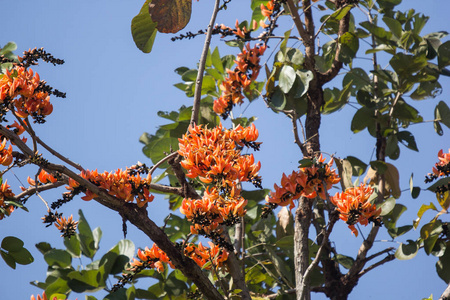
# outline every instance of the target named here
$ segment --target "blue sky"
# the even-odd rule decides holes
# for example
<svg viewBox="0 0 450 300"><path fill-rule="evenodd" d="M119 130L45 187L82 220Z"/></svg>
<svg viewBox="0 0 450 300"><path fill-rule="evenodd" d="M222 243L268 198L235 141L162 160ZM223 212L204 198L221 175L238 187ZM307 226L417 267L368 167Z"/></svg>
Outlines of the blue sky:
<svg viewBox="0 0 450 300"><path fill-rule="evenodd" d="M144 54L137 49L131 38L130 21L139 11L144 1L106 0L88 1L33 1L15 0L2 2L2 30L0 46L12 40L18 44L17 53L36 47L43 47L57 57L67 61L64 65L56 67L44 64L34 68L52 86L67 93L67 99L53 99L54 111L46 124L35 128L40 138L64 155L88 169L111 170L132 165L139 161L152 164L142 153L142 145L137 141L143 132L153 133L165 121L156 116L157 111L177 110L180 105L191 105L191 100L172 85L181 80L173 70L181 66L194 67L198 62L204 38L171 42L170 36L158 34L152 54ZM10 234L23 239L36 260L30 266L19 266L14 272L0 260L0 284L3 299L29 299L30 295L42 292L28 283L34 280L45 280L46 265L34 244L46 240L56 247L63 247L56 228L45 228L40 219L47 210L38 198L34 197L27 202L30 213L18 210L10 217L1 221L0 239ZM370 272L362 278L348 299L420 299L433 293L436 299L447 286L435 273L436 258L426 256L422 251L412 261L395 261ZM296 166L301 154L293 142L289 120L283 116L272 114L260 100L252 103L245 112L245 116L255 115L259 117L255 124L259 130L263 149L254 156L262 162L263 187L270 188L279 181L283 172L290 173ZM448 128L444 128L444 137L440 138L434 132L432 122L410 127L416 138L420 152L416 153L402 147L400 160L393 162L401 172L401 189L406 190L398 202L408 206L408 210L400 220L401 225L411 224L420 205L434 200L434 194L424 192L415 201L409 197L409 176L414 171L416 184L425 187L422 180L437 160L438 149L450 149ZM342 157L353 155L367 162L371 157L375 141L365 132L356 134L350 133L350 123L354 109L347 106L338 114L323 117L321 130L322 150ZM104 232L100 252L106 251L122 238L121 217L103 208L99 204L78 199L61 208L65 215L76 214L81 207L92 227L100 226ZM404 0L401 8L413 8L431 17L423 32L428 33L441 30L450 31L447 21L450 3L440 0L421 1ZM339 251L354 257L363 238L354 238L344 224L339 224L331 237ZM193 1L192 21L184 31L206 28L213 2L204 0L199 2ZM242 9L249 1L236 0L229 3L229 9L220 15L218 22L233 25L236 19L250 18L250 10ZM432 100L413 103L427 120L433 119L434 106L441 100L450 103L449 80L442 77L443 94ZM158 195L149 209L149 216L161 226L169 205ZM130 226L127 235L139 247L151 246L152 242L145 236ZM225 47L217 37L211 46L220 45L221 54L237 54L236 49ZM25 182L28 175L34 176L36 169L13 171L21 181ZM64 190L42 194L49 203L56 200ZM20 184L13 174L7 174L8 183L17 190ZM399 244L379 241L375 248L379 250ZM411 232L398 240L417 239L418 232ZM389 236L381 234L380 240L387 240ZM342 86L338 80L329 85ZM318 295L313 295L313 299L324 299ZM235 116L243 110L237 109Z"/></svg>

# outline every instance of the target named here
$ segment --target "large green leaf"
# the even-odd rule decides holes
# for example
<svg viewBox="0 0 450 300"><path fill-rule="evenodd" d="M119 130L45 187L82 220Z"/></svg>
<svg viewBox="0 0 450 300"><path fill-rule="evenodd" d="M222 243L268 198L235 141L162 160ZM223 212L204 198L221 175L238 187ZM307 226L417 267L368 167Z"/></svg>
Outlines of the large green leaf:
<svg viewBox="0 0 450 300"><path fill-rule="evenodd" d="M447 284L450 283L450 268L448 267L450 264L450 248L449 243L447 243L447 247L445 252L444 253L439 259L439 260L436 264L436 269L438 274L440 278L446 282Z"/></svg>
<svg viewBox="0 0 450 300"><path fill-rule="evenodd" d="M82 211L83 210L79 210L79 218L78 229L79 233L77 235L78 240L79 238L82 254L92 259L97 251L96 244L93 233Z"/></svg>
<svg viewBox="0 0 450 300"><path fill-rule="evenodd" d="M296 77L296 73L293 67L292 67L288 65L284 65L281 70L280 73L279 80L279 84L280 90L284 93L288 93L294 84Z"/></svg>
<svg viewBox="0 0 450 300"><path fill-rule="evenodd" d="M156 29L157 23L153 22L148 11L148 5L152 0L147 0L142 7L138 15L133 18L131 24L131 30L133 39L136 45L142 52L147 53L151 52L156 35L157 31Z"/></svg>
<svg viewBox="0 0 450 300"><path fill-rule="evenodd" d="M18 238L12 236L8 236L4 238L3 239L1 243L1 248L11 252L18 251L23 248L24 243L23 242L23 241Z"/></svg>
<svg viewBox="0 0 450 300"><path fill-rule="evenodd" d="M104 270L102 266L97 270L88 270L74 271L68 274L69 282L68 280L68 285L74 292L81 293L87 291L92 292L103 289L105 287L105 283L103 279L103 274Z"/></svg>
<svg viewBox="0 0 450 300"><path fill-rule="evenodd" d="M355 133L362 131L372 123L376 122L375 121L374 111L371 109L365 107L361 107L355 114L352 120L351 125L351 130Z"/></svg>
<svg viewBox="0 0 450 300"><path fill-rule="evenodd" d="M176 33L184 28L189 22L191 16L192 6L192 0L152 0L147 7L149 7L148 11L150 14L152 21L157 23L157 28L159 32L166 33Z"/></svg>
<svg viewBox="0 0 450 300"><path fill-rule="evenodd" d="M44 259L49 266L58 266L61 268L65 268L71 265L72 261L72 257L70 253L64 250L58 249L52 249L50 250L44 254Z"/></svg>

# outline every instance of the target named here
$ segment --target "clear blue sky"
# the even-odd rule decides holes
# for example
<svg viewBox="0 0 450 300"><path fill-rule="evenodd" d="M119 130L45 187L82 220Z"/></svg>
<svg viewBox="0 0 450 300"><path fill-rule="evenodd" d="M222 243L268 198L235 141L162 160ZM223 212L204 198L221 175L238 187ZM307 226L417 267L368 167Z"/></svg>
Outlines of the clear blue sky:
<svg viewBox="0 0 450 300"><path fill-rule="evenodd" d="M142 153L142 146L137 140L144 131L152 133L165 121L155 116L158 110L177 110L180 105L191 105L191 100L172 85L181 80L173 71L179 66L196 67L204 38L171 42L170 37L158 34L152 54L144 54L135 47L130 32L130 20L138 13L143 1L79 1L41 0L33 1L15 0L2 3L2 30L0 45L14 40L18 45L18 53L30 48L43 47L57 57L65 59L66 63L58 67L44 64L34 69L52 86L67 93L67 99L53 99L54 111L46 124L35 128L41 138L61 153L86 168L110 171L132 165L139 161L152 164ZM28 201L29 214L20 210L0 222L0 239L10 234L22 239L35 258L34 264L12 270L0 260L0 286L3 299L29 299L30 295L42 292L28 283L34 280L45 280L46 265L34 244L46 240L56 247L63 247L56 228L45 228L40 219L46 212L45 206L36 196ZM436 299L447 286L435 273L436 258L427 256L421 251L414 260L391 262L365 275L351 295L349 299L420 299L433 293ZM269 188L279 182L282 172L290 173L296 166L301 154L294 144L289 119L270 112L261 101L255 101L245 112L246 116L256 115L260 118L256 122L263 143L262 150L254 155L263 164L261 173L264 187ZM400 160L393 162L401 172L401 188L405 190L409 187L409 176L414 171L416 184L424 187L423 177L435 163L438 150L450 148L449 130L444 128L445 135L441 139L434 132L432 123L411 126L421 152L416 153L402 147ZM374 143L367 133L354 134L350 132L350 122L354 109L347 107L340 113L324 117L321 130L322 150L342 157L353 155L365 161L370 161ZM121 217L92 201L88 203L78 199L61 208L65 215L76 214L78 209L82 208L92 228L99 226L104 230L100 253L104 253L122 238ZM432 17L422 32L427 33L442 30L450 31L448 24L449 2L440 0L421 1L403 0L402 8L414 8ZM354 238L344 224L340 224L331 237L339 251L354 257L363 238ZM192 21L185 30L196 31L207 26L213 1L193 1ZM409 191L405 191L398 202L408 206L408 210L400 220L401 225L411 224L420 205L434 200L434 194L423 192L420 198L414 200L409 197ZM236 19L250 18L250 12L241 7L249 5L249 1L236 0L231 2L227 11L219 17L218 23L233 25ZM442 78L443 94L433 100L414 103L427 121L433 119L434 106L441 100L450 104L449 79ZM163 197L157 196L148 212L157 224L162 224L168 206ZM129 225L128 236L139 247L151 246L152 241ZM34 175L36 169L14 172L24 184L28 175ZM64 190L42 194L49 203L56 200ZM11 173L5 177L16 191L20 183ZM374 249L380 250L398 244L379 241ZM398 240L417 239L418 232L411 232ZM221 46L221 53L237 54L234 49ZM216 37L212 46L222 45ZM313 295L313 299L323 299L323 296ZM389 239L385 233L379 239ZM428 213L424 219L433 217Z"/></svg>

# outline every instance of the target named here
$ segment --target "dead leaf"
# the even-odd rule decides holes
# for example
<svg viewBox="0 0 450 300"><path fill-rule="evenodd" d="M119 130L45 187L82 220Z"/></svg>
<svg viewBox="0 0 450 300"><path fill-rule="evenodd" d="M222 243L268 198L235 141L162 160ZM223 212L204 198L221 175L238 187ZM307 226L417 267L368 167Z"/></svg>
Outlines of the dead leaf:
<svg viewBox="0 0 450 300"><path fill-rule="evenodd" d="M153 22L158 22L157 29L158 31L164 33L176 33L184 28L189 22L191 16L192 8L192 0L153 0L149 5L149 12Z"/></svg>

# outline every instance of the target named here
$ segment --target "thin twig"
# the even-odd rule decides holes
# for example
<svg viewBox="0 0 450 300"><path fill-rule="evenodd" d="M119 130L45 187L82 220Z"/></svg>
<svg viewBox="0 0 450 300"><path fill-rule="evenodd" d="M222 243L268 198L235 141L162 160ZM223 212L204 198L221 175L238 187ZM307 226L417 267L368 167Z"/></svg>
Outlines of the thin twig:
<svg viewBox="0 0 450 300"><path fill-rule="evenodd" d="M358 274L358 278L362 277L364 275L368 272L379 266L380 266L387 262L391 261L395 259L395 255L393 254L388 254L384 259L374 264L363 270Z"/></svg>
<svg viewBox="0 0 450 300"><path fill-rule="evenodd" d="M165 157L159 161L150 169L149 174L152 175L153 173L160 165L174 157L179 153L177 152L173 152Z"/></svg>
<svg viewBox="0 0 450 300"><path fill-rule="evenodd" d="M192 114L190 122L191 126L198 123L200 105L202 84L203 80L203 75L205 68L207 55L208 53L212 35L212 31L213 31L216 18L219 10L220 0L215 0L215 4L214 8L208 28L206 36L202 54L200 60L196 82L195 88L194 99Z"/></svg>

